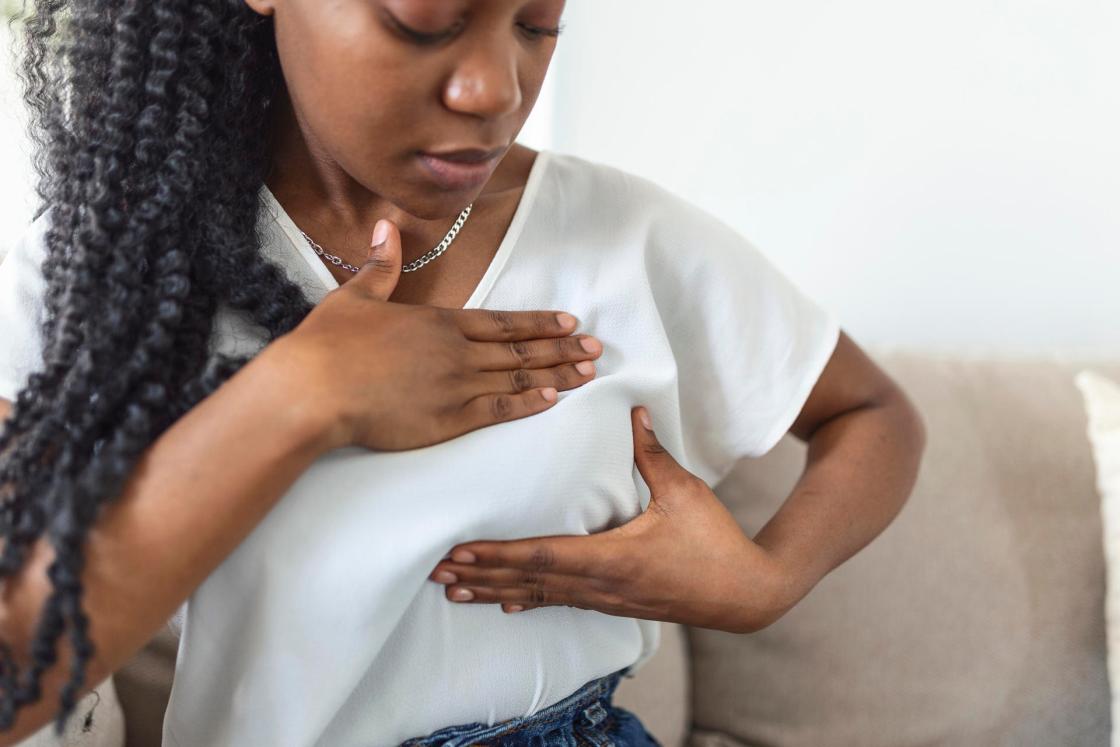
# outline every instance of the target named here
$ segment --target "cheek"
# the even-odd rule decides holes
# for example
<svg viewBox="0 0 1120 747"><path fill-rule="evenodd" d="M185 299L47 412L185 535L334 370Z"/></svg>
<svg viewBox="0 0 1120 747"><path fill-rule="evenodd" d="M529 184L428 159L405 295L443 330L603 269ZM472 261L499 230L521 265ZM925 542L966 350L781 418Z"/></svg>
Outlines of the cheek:
<svg viewBox="0 0 1120 747"><path fill-rule="evenodd" d="M422 105L426 94L421 81L427 76L417 66L416 58L390 39L371 9L371 3L324 3L324 10L309 14L294 7L284 19L277 17L276 34L281 64L292 101L319 148L342 165L357 169L354 176L389 166L388 160L401 158L401 152L418 146L413 140L414 124L423 117Z"/></svg>

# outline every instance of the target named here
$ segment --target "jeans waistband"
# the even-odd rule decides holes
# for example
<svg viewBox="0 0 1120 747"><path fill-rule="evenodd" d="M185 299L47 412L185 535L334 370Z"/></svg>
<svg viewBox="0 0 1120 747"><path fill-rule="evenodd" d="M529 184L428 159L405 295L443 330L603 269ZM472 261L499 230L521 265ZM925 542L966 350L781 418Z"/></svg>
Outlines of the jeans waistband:
<svg viewBox="0 0 1120 747"><path fill-rule="evenodd" d="M611 697L621 678L628 671L628 667L598 678L591 680L570 695L534 714L509 720L489 726L479 722L441 729L425 737L414 738L401 743L400 747L467 747L483 740L504 739L528 732L543 733L553 728L571 723L578 718L584 719L587 726L593 727L606 717Z"/></svg>

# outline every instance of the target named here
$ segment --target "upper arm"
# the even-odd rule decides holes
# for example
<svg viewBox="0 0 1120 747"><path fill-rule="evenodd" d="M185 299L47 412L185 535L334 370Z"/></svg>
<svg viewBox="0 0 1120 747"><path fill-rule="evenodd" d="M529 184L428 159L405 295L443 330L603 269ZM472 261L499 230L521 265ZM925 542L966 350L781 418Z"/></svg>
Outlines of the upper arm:
<svg viewBox="0 0 1120 747"><path fill-rule="evenodd" d="M901 389L842 329L835 349L789 432L805 442L821 424L841 414L861 407L881 405L893 399L910 411L920 426L920 420L912 404Z"/></svg>

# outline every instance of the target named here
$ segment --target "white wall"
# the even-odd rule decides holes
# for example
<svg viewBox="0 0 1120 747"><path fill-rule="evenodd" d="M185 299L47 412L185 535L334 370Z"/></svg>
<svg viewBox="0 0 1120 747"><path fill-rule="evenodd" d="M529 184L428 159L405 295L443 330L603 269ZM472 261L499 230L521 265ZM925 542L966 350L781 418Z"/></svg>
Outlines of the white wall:
<svg viewBox="0 0 1120 747"><path fill-rule="evenodd" d="M1120 357L1120 37L1120 4L1111 0L943 0L939 3L886 0L762 2L758 0L569 0L564 31L540 101L518 140L607 162L653 179L717 214L753 241L805 290L838 313L846 330L862 343L961 352ZM11 78L0 74L0 254L30 215L30 175Z"/></svg>
<svg viewBox="0 0 1120 747"><path fill-rule="evenodd" d="M846 0L766 0L570 0L556 60L555 147L640 173L699 203L742 231L810 294L837 311L845 327L859 342L960 351L1120 356L1120 4L1111 0Z"/></svg>

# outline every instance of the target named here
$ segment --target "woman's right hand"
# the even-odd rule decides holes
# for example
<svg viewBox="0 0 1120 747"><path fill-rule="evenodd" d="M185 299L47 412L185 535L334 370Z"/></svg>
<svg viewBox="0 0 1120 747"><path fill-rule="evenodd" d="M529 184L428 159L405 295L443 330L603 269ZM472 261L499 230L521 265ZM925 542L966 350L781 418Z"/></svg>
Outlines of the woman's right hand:
<svg viewBox="0 0 1120 747"><path fill-rule="evenodd" d="M571 335L578 321L564 327L554 311L505 311L447 308L387 301L399 281L402 262L400 234L393 222L383 219L377 225L369 257L356 275L328 294L295 329L276 340L258 357L297 382L301 401L327 417L327 448L358 445L377 450L404 450L439 443L482 427L535 414L552 406L556 391L574 388L594 379L594 363L583 373L575 367L581 361L591 361L602 353L602 344L588 335ZM592 352L581 347L581 339L592 339Z"/></svg>

